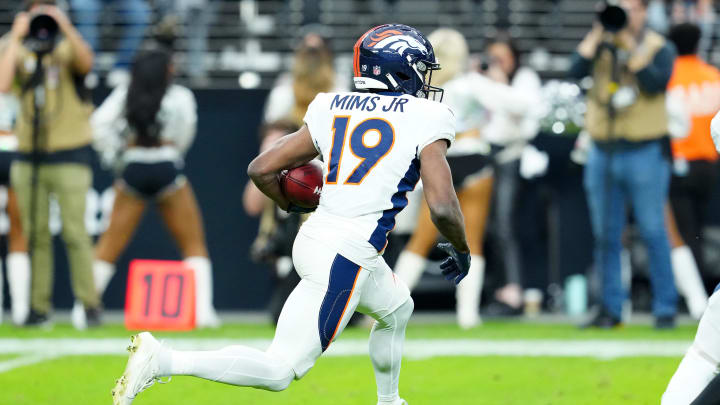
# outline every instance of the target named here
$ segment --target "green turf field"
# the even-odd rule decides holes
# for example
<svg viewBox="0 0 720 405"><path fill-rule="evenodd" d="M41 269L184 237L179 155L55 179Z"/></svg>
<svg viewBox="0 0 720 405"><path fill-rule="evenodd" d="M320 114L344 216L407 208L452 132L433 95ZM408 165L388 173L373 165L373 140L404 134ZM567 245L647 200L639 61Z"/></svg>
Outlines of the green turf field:
<svg viewBox="0 0 720 405"><path fill-rule="evenodd" d="M678 356L601 359L595 357L505 356L486 355L475 357L456 355L427 358L411 358L404 361L400 388L402 396L411 404L539 404L656 404L679 360ZM201 405L278 404L353 404L374 405L376 401L373 372L367 356L323 357L304 379L294 383L286 392L272 393L223 385L186 377L176 377L167 385L157 385L142 393L134 403L140 405L161 405L196 404ZM67 356L50 359L0 372L0 405L26 405L111 404L110 391L125 365L125 355ZM442 344L448 344L448 339L494 343L509 341L521 341L528 345L560 341L570 346L576 343L602 341L631 344L672 342L686 344L693 338L694 326L685 326L669 332L657 332L648 327L635 326L613 331L580 331L569 325L544 325L507 322L491 322L473 331L461 331L452 325L410 325L408 332L409 340L426 339L443 339ZM19 337L21 342L39 339L68 343L77 338L114 342L131 334L119 326L108 326L88 332L78 332L65 325L56 325L52 331L22 330L7 326L0 327L0 348ZM179 334L169 333L157 335L171 339L243 339L272 338L272 328L260 325L228 325L220 329ZM349 328L338 341L362 341L369 334L366 328ZM30 354L0 353L0 367Z"/></svg>

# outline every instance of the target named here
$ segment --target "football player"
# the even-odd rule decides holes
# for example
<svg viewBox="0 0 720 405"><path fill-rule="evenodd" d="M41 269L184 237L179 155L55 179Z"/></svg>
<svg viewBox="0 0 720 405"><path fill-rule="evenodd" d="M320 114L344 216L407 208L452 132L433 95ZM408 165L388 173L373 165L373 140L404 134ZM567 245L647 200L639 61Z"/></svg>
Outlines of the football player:
<svg viewBox="0 0 720 405"><path fill-rule="evenodd" d="M670 381L662 398L662 405L701 405L720 404L720 376L718 376L718 365L720 361L720 292L720 285L718 285L709 300L706 308L700 320L697 332L693 343L687 352ZM720 153L720 112L715 115L711 123L711 134L716 150Z"/></svg>
<svg viewBox="0 0 720 405"><path fill-rule="evenodd" d="M407 204L406 194L422 179L425 197L435 224L450 243L440 245L450 256L441 265L447 278L457 284L468 274L470 257L464 230L464 222L445 155L455 136L454 118L450 108L427 98L442 98L442 89L430 85L433 70L439 69L431 44L420 32L409 26L393 24L375 27L361 36L354 46L354 85L361 92L320 93L309 106L301 130L280 139L249 164L248 173L258 188L289 213L304 210L290 203L281 190L277 176L282 170L302 165L320 155L324 164L324 184L319 206L301 228L294 244L293 260L301 281L283 306L272 345L264 351L244 346L231 346L215 351L177 351L164 346L146 332L133 336L127 368L113 391L114 404L129 405L137 394L163 376L189 375L229 384L279 391L286 389L293 380L302 378L320 356L342 332L355 310L375 318L369 342L369 352L376 376L378 405L401 405L407 403L399 397L398 386L405 329L414 307L407 286L392 273L382 256L395 217Z"/></svg>

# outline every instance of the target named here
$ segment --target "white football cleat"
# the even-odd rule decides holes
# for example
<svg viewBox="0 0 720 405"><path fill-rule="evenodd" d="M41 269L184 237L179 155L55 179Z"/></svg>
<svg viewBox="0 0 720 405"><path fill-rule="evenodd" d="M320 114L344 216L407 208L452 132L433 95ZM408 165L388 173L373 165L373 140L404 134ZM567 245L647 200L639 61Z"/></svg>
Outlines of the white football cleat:
<svg viewBox="0 0 720 405"><path fill-rule="evenodd" d="M126 368L122 376L117 380L115 388L112 390L113 402L114 405L130 405L138 393L153 385L156 381L160 381L158 374L158 354L162 349L162 345L148 332L143 332L132 337L130 346L127 349L130 353Z"/></svg>

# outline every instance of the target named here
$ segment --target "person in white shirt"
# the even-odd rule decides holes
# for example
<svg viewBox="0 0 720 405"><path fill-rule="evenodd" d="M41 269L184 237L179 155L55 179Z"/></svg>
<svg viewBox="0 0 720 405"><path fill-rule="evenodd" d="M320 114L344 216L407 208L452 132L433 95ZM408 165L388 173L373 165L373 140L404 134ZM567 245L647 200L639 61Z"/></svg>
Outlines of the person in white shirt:
<svg viewBox="0 0 720 405"><path fill-rule="evenodd" d="M488 118L488 109L479 102L476 89L467 86L474 78L466 73L469 50L465 38L456 29L442 28L430 33L429 38L443 67L432 79L444 89L443 103L452 108L456 118L456 141L448 151L447 159L453 174L453 183L468 226L466 231L472 259L469 274L456 290L456 309L458 325L465 330L474 327L480 323L479 309L484 273L483 241L486 223L490 208L493 180L491 163L488 155L491 148L482 138L483 128ZM433 224L428 206L424 202L420 209L416 227L394 267L394 271L412 290L418 283L428 263L427 257L436 243L438 233Z"/></svg>
<svg viewBox="0 0 720 405"><path fill-rule="evenodd" d="M93 115L91 122L94 134L94 145L105 165L114 167L119 175L115 185L116 194L109 226L97 243L93 268L97 290L102 294L115 271L114 263L125 248L137 226L148 203L153 202L157 206L171 233L177 242L188 267L194 270L196 283L196 324L200 327L216 327L220 323L212 303L212 267L208 255L200 211L190 184L183 173L184 157L195 137L197 121L196 102L193 94L189 89L172 83L174 69L171 60L171 54L165 50L158 48L140 52L132 68L130 84L118 86Z"/></svg>
<svg viewBox="0 0 720 405"><path fill-rule="evenodd" d="M6 257L6 271L11 299L11 314L12 322L16 325L24 325L30 311L31 268L28 252L27 240L23 232L17 198L15 193L10 186L10 167L17 154L18 139L13 133L14 124L20 111L17 99L10 94L0 93L0 186L4 186L7 190L6 209L9 221L8 240L8 253ZM2 303L3 288L2 283L2 277L0 273L0 303ZM0 322L2 319L2 313L0 309Z"/></svg>
<svg viewBox="0 0 720 405"><path fill-rule="evenodd" d="M509 309L504 313L515 314L520 312L522 301L522 278L521 253L514 229L514 217L519 181L520 158L527 143L537 134L539 127L539 119L534 113L541 99L541 82L539 76L532 69L520 65L519 52L511 40L500 35L487 46L487 66L482 75L475 76L478 82L476 88L478 96L482 99L482 103L489 111L490 119L487 126L483 129L483 138L492 145L495 164L494 169L495 180L494 213L505 271L506 285L495 292L495 297L500 306Z"/></svg>

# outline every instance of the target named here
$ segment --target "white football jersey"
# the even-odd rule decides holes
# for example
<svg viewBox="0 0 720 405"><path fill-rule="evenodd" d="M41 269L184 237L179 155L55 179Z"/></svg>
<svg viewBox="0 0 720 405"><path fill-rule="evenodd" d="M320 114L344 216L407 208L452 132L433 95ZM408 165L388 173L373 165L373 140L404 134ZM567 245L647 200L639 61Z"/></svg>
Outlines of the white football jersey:
<svg viewBox="0 0 720 405"><path fill-rule="evenodd" d="M337 249L339 253L360 265L376 260L385 248L388 234L395 226L395 217L407 204L406 192L412 191L420 178L420 153L425 146L443 138L452 144L455 134L455 122L453 112L444 104L407 95L398 96L369 93L344 92L340 93L320 93L309 106L304 120L323 162L324 184L318 209L302 227L301 232Z"/></svg>

